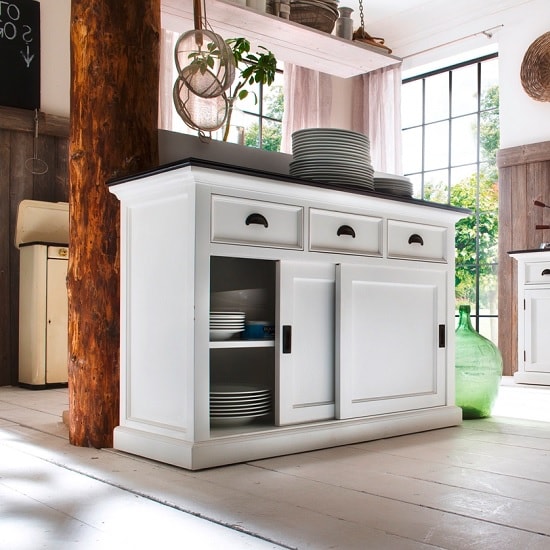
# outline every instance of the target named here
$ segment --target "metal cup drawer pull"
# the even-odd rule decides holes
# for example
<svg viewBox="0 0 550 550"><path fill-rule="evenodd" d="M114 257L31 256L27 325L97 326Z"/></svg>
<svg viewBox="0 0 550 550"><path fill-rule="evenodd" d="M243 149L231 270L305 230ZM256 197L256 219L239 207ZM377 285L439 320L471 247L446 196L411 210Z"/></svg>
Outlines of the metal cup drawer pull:
<svg viewBox="0 0 550 550"><path fill-rule="evenodd" d="M266 229L268 226L268 222L266 218L261 214L257 213L252 213L247 217L245 222L247 226L248 225L254 224L263 225Z"/></svg>
<svg viewBox="0 0 550 550"><path fill-rule="evenodd" d="M410 244L416 243L421 245L422 247L424 244L423 238L419 235L417 234L413 234L409 237L408 242Z"/></svg>
<svg viewBox="0 0 550 550"><path fill-rule="evenodd" d="M542 269L541 276L550 275L550 269L546 268L543 271Z"/></svg>
<svg viewBox="0 0 550 550"><path fill-rule="evenodd" d="M338 228L337 232L337 236L347 235L352 237L353 238L357 237L354 230L351 226L347 225L343 225Z"/></svg>

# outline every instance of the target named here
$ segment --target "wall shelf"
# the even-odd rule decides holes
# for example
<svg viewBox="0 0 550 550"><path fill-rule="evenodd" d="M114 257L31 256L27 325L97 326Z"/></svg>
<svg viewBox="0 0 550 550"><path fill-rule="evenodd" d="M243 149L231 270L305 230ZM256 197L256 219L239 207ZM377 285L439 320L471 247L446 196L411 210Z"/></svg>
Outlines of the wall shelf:
<svg viewBox="0 0 550 550"><path fill-rule="evenodd" d="M245 37L249 39L253 48L260 46L270 49L279 61L291 63L339 77L346 78L366 73L379 68L399 63L402 59L386 53L381 49L357 42L353 42L280 18L223 0L205 0L207 18L214 31L226 38ZM162 27L180 33L194 29L192 3L179 0L162 0Z"/></svg>

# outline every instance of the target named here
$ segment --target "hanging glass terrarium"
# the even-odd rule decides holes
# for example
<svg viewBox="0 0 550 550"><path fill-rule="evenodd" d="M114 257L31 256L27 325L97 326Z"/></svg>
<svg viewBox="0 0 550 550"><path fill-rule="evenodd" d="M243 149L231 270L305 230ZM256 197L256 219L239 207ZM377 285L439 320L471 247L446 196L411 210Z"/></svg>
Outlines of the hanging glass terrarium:
<svg viewBox="0 0 550 550"><path fill-rule="evenodd" d="M456 405L462 408L464 419L482 418L490 416L494 404L497 397L502 375L502 358L498 349L492 342L475 331L471 323L469 305L459 305L459 323L455 333L455 368L456 390L455 399Z"/></svg>

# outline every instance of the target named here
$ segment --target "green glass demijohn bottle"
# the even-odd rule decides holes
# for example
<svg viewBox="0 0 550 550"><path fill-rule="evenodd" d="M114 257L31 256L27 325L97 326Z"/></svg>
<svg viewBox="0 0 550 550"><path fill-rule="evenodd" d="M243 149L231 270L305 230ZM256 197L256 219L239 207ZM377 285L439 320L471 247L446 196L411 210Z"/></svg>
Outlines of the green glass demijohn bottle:
<svg viewBox="0 0 550 550"><path fill-rule="evenodd" d="M456 388L455 399L456 405L462 408L463 418L468 419L481 418L490 416L498 391L502 375L502 358L499 350L492 342L475 331L470 321L470 305L459 305L459 322L455 334L455 358Z"/></svg>

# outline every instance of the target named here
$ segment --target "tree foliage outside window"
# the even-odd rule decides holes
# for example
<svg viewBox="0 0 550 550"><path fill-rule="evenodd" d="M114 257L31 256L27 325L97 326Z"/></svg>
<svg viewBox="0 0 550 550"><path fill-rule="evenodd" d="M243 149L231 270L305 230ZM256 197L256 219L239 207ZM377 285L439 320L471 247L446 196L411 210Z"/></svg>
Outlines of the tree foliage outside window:
<svg viewBox="0 0 550 550"><path fill-rule="evenodd" d="M244 134L244 145L272 151L280 151L282 135L282 122L284 106L283 87L283 73L278 70L274 84L268 85L257 84L255 94L241 102L239 115L235 117L235 123L243 128Z"/></svg>
<svg viewBox="0 0 550 550"><path fill-rule="evenodd" d="M264 99L265 107L264 116L257 121L252 122L245 130L245 145L260 148L271 151L280 151L282 135L282 121L284 104L283 85L274 85L269 87Z"/></svg>

